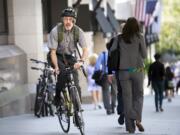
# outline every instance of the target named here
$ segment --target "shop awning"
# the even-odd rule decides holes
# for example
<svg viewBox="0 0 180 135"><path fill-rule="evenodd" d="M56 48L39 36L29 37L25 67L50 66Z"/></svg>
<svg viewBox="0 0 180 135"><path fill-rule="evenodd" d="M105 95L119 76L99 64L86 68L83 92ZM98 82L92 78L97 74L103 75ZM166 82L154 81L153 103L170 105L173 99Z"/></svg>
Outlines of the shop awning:
<svg viewBox="0 0 180 135"><path fill-rule="evenodd" d="M111 25L112 25L114 31L117 33L120 31L119 23L115 17L115 16L112 9L111 8L108 2L107 5L107 16L109 20Z"/></svg>
<svg viewBox="0 0 180 135"><path fill-rule="evenodd" d="M111 36L114 31L113 28L110 23L105 16L102 10L103 9L98 8L96 11L96 18L103 32L106 36L107 37Z"/></svg>

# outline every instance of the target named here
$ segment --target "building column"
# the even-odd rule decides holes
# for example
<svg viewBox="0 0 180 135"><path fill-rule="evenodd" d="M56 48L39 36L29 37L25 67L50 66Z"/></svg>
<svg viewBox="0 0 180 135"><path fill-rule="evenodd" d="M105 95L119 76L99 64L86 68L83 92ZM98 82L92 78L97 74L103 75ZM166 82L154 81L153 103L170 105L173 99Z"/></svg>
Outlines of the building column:
<svg viewBox="0 0 180 135"><path fill-rule="evenodd" d="M42 60L44 60L43 51L43 37L42 10L42 5L41 0L8 0L8 8L9 38L9 44L14 44L21 48L26 54L27 55L27 59L28 83L32 83L36 82L37 78L40 75L35 71L33 71L29 68L33 65L32 64L29 59L32 58Z"/></svg>

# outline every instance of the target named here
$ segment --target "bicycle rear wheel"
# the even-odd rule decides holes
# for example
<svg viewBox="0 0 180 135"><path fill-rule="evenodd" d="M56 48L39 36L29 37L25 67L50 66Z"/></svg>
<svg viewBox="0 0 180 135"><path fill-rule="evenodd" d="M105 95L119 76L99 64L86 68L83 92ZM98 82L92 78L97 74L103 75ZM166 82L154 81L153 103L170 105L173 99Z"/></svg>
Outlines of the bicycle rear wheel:
<svg viewBox="0 0 180 135"><path fill-rule="evenodd" d="M80 131L81 135L84 135L85 133L85 126L83 116L81 105L80 97L78 91L76 87L72 87L71 90L72 94L72 98L74 107L74 121L76 125Z"/></svg>
<svg viewBox="0 0 180 135"><path fill-rule="evenodd" d="M58 113L57 114L59 121L60 125L62 129L65 133L68 133L70 128L70 116L68 112L69 111L67 105L66 107L66 102L68 102L63 94L63 92L61 92L61 105L60 103L59 107L57 111Z"/></svg>

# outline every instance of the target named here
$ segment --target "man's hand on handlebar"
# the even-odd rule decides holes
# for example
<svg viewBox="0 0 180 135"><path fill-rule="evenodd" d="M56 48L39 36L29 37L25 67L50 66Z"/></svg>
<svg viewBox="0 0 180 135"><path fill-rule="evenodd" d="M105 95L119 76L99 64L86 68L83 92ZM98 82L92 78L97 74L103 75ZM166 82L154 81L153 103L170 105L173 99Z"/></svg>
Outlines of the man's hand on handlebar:
<svg viewBox="0 0 180 135"><path fill-rule="evenodd" d="M79 61L74 64L74 69L81 69L79 68L83 65L83 61Z"/></svg>
<svg viewBox="0 0 180 135"><path fill-rule="evenodd" d="M54 70L55 74L57 74L57 76L60 72L59 67L55 67Z"/></svg>

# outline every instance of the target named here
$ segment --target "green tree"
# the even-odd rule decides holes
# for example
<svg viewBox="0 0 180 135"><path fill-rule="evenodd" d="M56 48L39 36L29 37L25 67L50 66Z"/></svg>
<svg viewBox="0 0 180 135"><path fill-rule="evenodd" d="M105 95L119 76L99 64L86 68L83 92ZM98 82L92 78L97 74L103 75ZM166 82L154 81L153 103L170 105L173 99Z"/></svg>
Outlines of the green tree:
<svg viewBox="0 0 180 135"><path fill-rule="evenodd" d="M178 55L180 55L180 1L178 0L163 0L163 5L162 22L162 26L160 35L160 39L159 43L157 43L156 48L158 51L163 53L168 52L172 52Z"/></svg>

